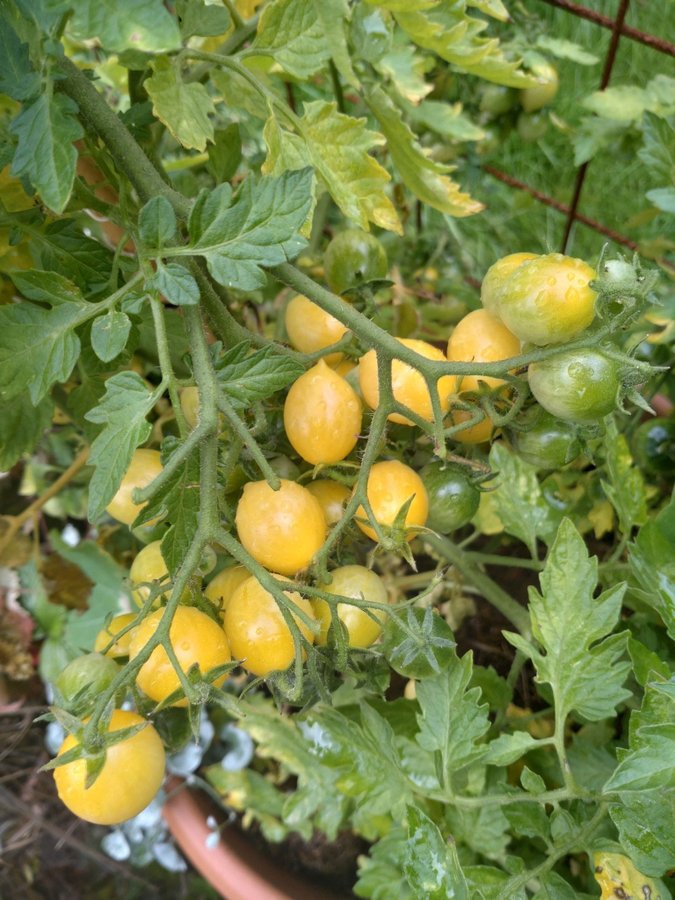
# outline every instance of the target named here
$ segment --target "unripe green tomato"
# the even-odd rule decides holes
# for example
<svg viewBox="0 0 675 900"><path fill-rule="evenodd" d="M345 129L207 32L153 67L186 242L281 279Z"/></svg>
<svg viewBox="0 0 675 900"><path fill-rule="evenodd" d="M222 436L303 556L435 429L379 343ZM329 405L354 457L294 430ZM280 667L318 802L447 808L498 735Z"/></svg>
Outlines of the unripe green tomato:
<svg viewBox="0 0 675 900"><path fill-rule="evenodd" d="M65 704L69 705L82 690L87 689L87 694L92 700L105 690L113 681L120 671L119 666L111 659L99 653L95 652L82 655L71 661L63 670L56 679L55 686L61 695Z"/></svg>
<svg viewBox="0 0 675 900"><path fill-rule="evenodd" d="M664 418L655 418L641 424L636 431L633 438L634 455L639 466L649 474L667 477L675 475L675 420Z"/></svg>
<svg viewBox="0 0 675 900"><path fill-rule="evenodd" d="M465 471L459 467L440 462L426 465L419 473L427 492L429 500L429 512L426 526L441 534L448 534L468 523L478 510L480 494Z"/></svg>
<svg viewBox="0 0 675 900"><path fill-rule="evenodd" d="M340 233L329 243L324 256L324 270L326 281L333 292L340 294L367 282L386 278L388 271L388 264L386 254L380 242L372 235L358 229L349 229Z"/></svg>
<svg viewBox="0 0 675 900"><path fill-rule="evenodd" d="M534 143L540 140L545 134L548 129L549 123L548 116L544 113L529 113L521 112L518 117L516 125L519 137L526 143Z"/></svg>
<svg viewBox="0 0 675 900"><path fill-rule="evenodd" d="M578 457L581 451L581 446L575 425L544 413L532 428L526 431L513 431L511 438L514 447L519 456L528 463L540 469L558 469L568 464Z"/></svg>
<svg viewBox="0 0 675 900"><path fill-rule="evenodd" d="M520 91L520 102L523 109L527 114L538 110L550 103L557 93L559 86L559 77L556 68L548 63L540 63L532 67L531 74L538 78L541 83L529 88Z"/></svg>
<svg viewBox="0 0 675 900"><path fill-rule="evenodd" d="M600 351L589 349L564 351L553 357L530 364L528 374L529 384L535 398L546 411L560 419L581 424L592 424L597 423L616 408L621 386L620 367L617 361L606 356Z"/></svg>
<svg viewBox="0 0 675 900"><path fill-rule="evenodd" d="M511 110L517 101L517 95L515 90L501 85L493 84L487 84L482 90L480 105L480 110L495 116L499 116Z"/></svg>

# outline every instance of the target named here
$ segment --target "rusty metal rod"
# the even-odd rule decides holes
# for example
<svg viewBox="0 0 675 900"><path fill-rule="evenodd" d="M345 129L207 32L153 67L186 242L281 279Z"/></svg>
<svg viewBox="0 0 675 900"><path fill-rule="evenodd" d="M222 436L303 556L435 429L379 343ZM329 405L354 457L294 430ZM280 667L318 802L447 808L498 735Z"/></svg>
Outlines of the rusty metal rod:
<svg viewBox="0 0 675 900"><path fill-rule="evenodd" d="M605 61L599 91L603 90L608 86L615 61L620 37L620 31L624 23L630 0L620 0L619 8L613 24L612 34ZM577 217L577 211L589 163L588 161L582 164L577 171L574 188L561 245L561 252L566 253L569 245L572 228Z"/></svg>
<svg viewBox="0 0 675 900"><path fill-rule="evenodd" d="M569 0L541 0L552 6L556 7L608 29L613 31L615 20ZM628 25L622 24L620 29L621 35L650 47L655 50L675 57L675 44L656 36L639 30Z"/></svg>

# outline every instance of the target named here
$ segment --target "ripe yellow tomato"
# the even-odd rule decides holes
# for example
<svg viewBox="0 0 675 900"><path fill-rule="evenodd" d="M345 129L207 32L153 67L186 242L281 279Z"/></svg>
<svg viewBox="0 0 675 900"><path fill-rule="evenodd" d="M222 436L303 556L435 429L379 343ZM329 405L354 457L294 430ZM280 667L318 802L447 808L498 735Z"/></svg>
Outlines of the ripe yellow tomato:
<svg viewBox="0 0 675 900"><path fill-rule="evenodd" d="M161 786L165 770L165 752L160 738L154 727L136 713L117 709L113 711L108 727L110 733L145 723L144 729L107 748L105 762L95 782L86 789L86 760L82 758L54 769L54 777L59 797L69 810L85 821L101 825L116 825L139 814L152 800ZM59 757L78 745L77 739L69 734L58 752Z"/></svg>
<svg viewBox="0 0 675 900"><path fill-rule="evenodd" d="M190 428L194 429L198 423L199 419L199 411L200 405L198 388L196 386L184 387L180 392L180 405L186 421Z"/></svg>
<svg viewBox="0 0 675 900"><path fill-rule="evenodd" d="M154 582L161 584L169 581L169 574L167 566L161 553L161 541L157 540L148 544L140 550L131 565L129 575L132 586L131 594L134 601L139 608L143 606L150 594L151 588L145 583ZM168 592L157 595L152 606L159 606L162 599L168 598Z"/></svg>
<svg viewBox="0 0 675 900"><path fill-rule="evenodd" d="M376 520L380 525L391 526L403 505L414 495L405 518L406 529L425 525L428 514L428 496L422 480L414 470L397 460L377 462L372 467L368 478L366 492ZM358 526L370 539L377 540L377 535L373 527L365 522L356 521ZM367 519L365 511L360 505L356 513L356 518ZM406 534L406 538L409 542L415 537L415 531Z"/></svg>
<svg viewBox="0 0 675 900"><path fill-rule="evenodd" d="M224 568L212 579L204 591L204 595L218 608L221 619L234 591L246 580L251 577L250 573L243 565L235 565Z"/></svg>
<svg viewBox="0 0 675 900"><path fill-rule="evenodd" d="M133 454L130 466L125 474L117 491L107 508L107 512L111 517L124 524L131 525L145 504L135 504L132 500L132 493L135 488L143 488L150 484L162 470L159 451L148 449L137 449Z"/></svg>
<svg viewBox="0 0 675 900"><path fill-rule="evenodd" d="M306 484L306 489L319 501L328 525L336 524L343 516L345 506L351 494L350 490L344 485L330 479L319 479Z"/></svg>
<svg viewBox="0 0 675 900"><path fill-rule="evenodd" d="M294 662L295 652L292 634L272 594L267 591L255 577L250 577L239 586L230 599L225 613L223 626L234 658L242 660L242 666L251 673L260 676L266 676L272 672L286 669ZM284 592L295 605L313 619L310 602L294 591ZM313 642L313 633L297 615L292 614L301 633L309 642ZM277 574L277 578L285 579Z"/></svg>
<svg viewBox="0 0 675 900"><path fill-rule="evenodd" d="M296 295L287 305L285 315L285 325L291 346L304 353L313 353L321 350L337 342L348 330L344 324L303 295ZM337 363L342 359L343 355L337 351L324 357L327 363Z"/></svg>
<svg viewBox="0 0 675 900"><path fill-rule="evenodd" d="M193 607L179 606L176 610L169 629L169 638L175 654L183 672L187 673L193 665L197 664L201 673L206 674L212 669L229 662L231 658L228 642L223 629L207 615ZM180 680L163 646L157 646L140 669L136 678L137 686L151 699L159 703L180 687ZM156 611L142 621L135 631L130 647L130 659L136 657L154 634L164 613L163 609ZM183 698L174 702L172 706L187 707L187 699ZM221 686L227 676L220 676L213 684Z"/></svg>
<svg viewBox="0 0 675 900"><path fill-rule="evenodd" d="M538 258L536 253L520 252L508 255L496 261L488 270L483 280L481 288L481 301L484 308L496 314L499 292L507 276L526 261Z"/></svg>
<svg viewBox="0 0 675 900"><path fill-rule="evenodd" d="M103 652L104 649L116 635L130 624L136 617L136 613L128 613L116 616L111 620L107 627L103 629L97 634L94 645L94 652ZM129 656L129 649L134 630L135 629L131 629L115 641L105 655L113 659L121 657L125 657Z"/></svg>
<svg viewBox="0 0 675 900"><path fill-rule="evenodd" d="M421 373L400 360L394 360L392 364L392 387L395 400L409 407L427 421L432 421L433 415L430 395L425 381ZM379 388L376 353L374 349L367 352L359 361L359 382L364 399L373 410L379 405ZM442 352L430 344L419 340L398 338L400 343L427 359L444 362L446 358ZM444 414L448 410L450 397L454 389L455 380L453 376L444 376L437 381L441 408ZM388 419L399 424L413 425L410 419L398 413L391 413Z"/></svg>
<svg viewBox="0 0 675 900"><path fill-rule="evenodd" d="M523 341L541 345L564 343L576 336L591 324L594 318L596 294L588 283L597 276L593 268L583 261L557 253L551 253L526 262L516 268L505 280L499 292L497 313L506 326Z"/></svg>
<svg viewBox="0 0 675 900"><path fill-rule="evenodd" d="M284 407L284 426L289 441L301 458L314 465L335 463L344 459L353 449L357 442L361 426L362 410L360 399L348 382L329 367L324 361L320 361L296 380L289 390Z"/></svg>
<svg viewBox="0 0 675 900"><path fill-rule="evenodd" d="M281 488L275 492L265 481L251 482L245 485L236 513L236 525L241 543L251 556L268 569L286 575L292 575L308 566L325 539L327 527L325 518L319 502L307 489L294 482L281 479Z"/></svg>
<svg viewBox="0 0 675 900"><path fill-rule="evenodd" d="M360 565L347 565L331 571L332 580L330 584L317 584L318 588L332 594L384 604L388 602L387 592L383 581L377 574ZM337 615L347 629L349 647L366 648L372 645L379 636L386 613L381 610L371 610L377 621L362 609L345 603L337 603ZM330 606L327 601L319 598L310 600L315 616L322 628L316 642L324 646L327 642L327 637L331 622Z"/></svg>
<svg viewBox="0 0 675 900"><path fill-rule="evenodd" d="M487 415L481 421L452 435L452 440L467 444L479 444L490 440L493 434L494 429L494 425L491 419ZM453 409L451 413L451 424L457 424L473 418L472 414L467 411L458 409Z"/></svg>
<svg viewBox="0 0 675 900"><path fill-rule="evenodd" d="M448 342L447 356L450 361L483 362L497 361L517 356L520 350L520 340L510 332L502 322L485 309L479 309L468 314L458 323ZM457 376L456 391L479 391L479 381L493 389L505 383L502 379L488 376L465 376Z"/></svg>

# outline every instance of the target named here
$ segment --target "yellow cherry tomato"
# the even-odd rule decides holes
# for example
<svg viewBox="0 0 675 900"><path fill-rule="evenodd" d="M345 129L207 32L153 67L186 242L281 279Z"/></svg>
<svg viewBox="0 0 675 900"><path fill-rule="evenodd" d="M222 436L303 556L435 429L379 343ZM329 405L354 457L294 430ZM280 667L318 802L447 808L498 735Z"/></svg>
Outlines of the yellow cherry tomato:
<svg viewBox="0 0 675 900"><path fill-rule="evenodd" d="M244 581L251 577L250 573L243 565L235 565L224 568L212 579L204 591L205 597L217 607L222 618L233 593Z"/></svg>
<svg viewBox="0 0 675 900"><path fill-rule="evenodd" d="M516 268L506 278L498 294L497 313L508 329L522 341L542 345L554 344L567 342L588 327L594 319L596 294L588 284L596 275L594 269L582 260L556 253L552 253L526 262Z"/></svg>
<svg viewBox="0 0 675 900"><path fill-rule="evenodd" d="M412 495L413 498L405 517L406 529L416 526L425 526L428 514L428 496L422 480L414 470L399 461L393 460L380 462L373 465L368 478L366 491L375 519L380 525L391 526L401 508ZM377 535L373 527L365 522L357 521L358 527L370 538L377 541ZM357 518L368 519L363 507L359 506L356 513ZM415 532L411 531L405 535L408 541L414 540Z"/></svg>
<svg viewBox="0 0 675 900"><path fill-rule="evenodd" d="M520 350L520 340L510 332L502 322L485 309L479 309L468 314L457 324L448 342L447 356L450 361L483 362L497 361L517 356ZM504 384L503 379L494 377L465 375L457 377L456 391L479 391L479 381L484 383L492 389Z"/></svg>
<svg viewBox="0 0 675 900"><path fill-rule="evenodd" d="M520 102L523 109L528 113L541 109L549 103L556 96L559 86L559 76L555 66L545 62L534 65L531 70L531 74L538 78L541 83L520 91Z"/></svg>
<svg viewBox="0 0 675 900"><path fill-rule="evenodd" d="M145 727L129 737L107 748L105 762L95 781L90 787L86 787L86 760L82 758L54 769L54 777L59 797L69 810L85 821L101 825L116 825L139 814L154 798L161 785L165 770L165 754L162 742L155 728L139 715L133 712L116 709L112 714L107 731L114 732L145 723ZM59 750L59 757L77 746L79 742L73 735L68 735Z"/></svg>
<svg viewBox="0 0 675 900"><path fill-rule="evenodd" d="M234 658L242 660L242 666L251 673L260 676L265 676L274 671L285 670L294 662L295 648L291 632L273 595L265 589L255 577L250 577L239 586L232 596L226 608L223 626ZM296 606L311 618L313 618L310 602L295 591L283 592ZM313 642L313 631L293 612L293 617L301 633L309 642Z"/></svg>
<svg viewBox="0 0 675 900"><path fill-rule="evenodd" d="M481 286L481 301L484 308L496 314L497 310L499 292L507 276L526 261L538 258L536 253L520 252L505 256L497 261L488 269Z"/></svg>
<svg viewBox="0 0 675 900"><path fill-rule="evenodd" d="M358 396L348 382L331 369L324 361L320 361L296 380L289 390L284 407L284 426L289 441L301 458L314 465L335 463L344 459L353 449L357 442L361 426L362 406Z"/></svg>
<svg viewBox="0 0 675 900"><path fill-rule="evenodd" d="M131 592L133 600L138 607L142 607L150 595L151 587L145 583L156 582L160 584L169 581L169 574L167 566L161 553L161 541L157 540L148 544L139 551L130 568L129 576L132 586ZM169 598L169 591L156 596L153 602L153 606L158 607L163 599Z"/></svg>
<svg viewBox="0 0 675 900"><path fill-rule="evenodd" d="M357 363L352 358L345 358L338 362L333 364L332 365L333 369L339 375L344 378L357 367Z"/></svg>
<svg viewBox="0 0 675 900"><path fill-rule="evenodd" d="M384 604L388 601L386 588L381 578L375 573L360 565L347 565L331 571L332 580L330 584L317 584L318 588L332 594ZM345 603L337 603L337 615L347 629L349 647L366 648L372 645L379 636L386 613L381 610L371 610L377 621L362 609ZM327 637L331 622L331 611L327 601L319 598L311 600L314 615L322 627L316 643L324 646L327 642Z"/></svg>
<svg viewBox="0 0 675 900"><path fill-rule="evenodd" d="M132 493L135 488L143 488L152 482L162 470L159 451L148 449L137 449L134 453L129 467L116 493L107 508L107 512L111 517L124 524L131 525L138 515L145 504L135 504L132 500Z"/></svg>
<svg viewBox="0 0 675 900"><path fill-rule="evenodd" d="M198 423L199 419L199 411L200 405L198 388L196 386L184 387L180 392L180 405L186 421L190 428L194 429Z"/></svg>
<svg viewBox="0 0 675 900"><path fill-rule="evenodd" d="M306 489L319 501L328 525L336 524L343 516L345 506L352 492L344 485L330 479L318 479L307 484Z"/></svg>
<svg viewBox="0 0 675 900"><path fill-rule="evenodd" d="M425 381L421 373L400 360L394 360L392 364L392 387L395 400L409 407L427 421L432 421L433 415L430 395ZM379 388L376 353L374 349L367 352L359 361L359 382L364 399L373 410L379 405ZM443 362L447 359L442 352L430 344L419 340L398 338L401 344L428 359ZM437 383L441 408L444 414L448 410L450 396L454 389L455 380L453 376L443 376ZM413 425L413 421L398 413L393 413L388 416L389 420L400 424Z"/></svg>
<svg viewBox="0 0 675 900"><path fill-rule="evenodd" d="M94 652L103 652L104 648L109 645L111 640L121 631L137 618L135 613L128 613L116 616L111 620L107 627L99 631L95 639L94 648ZM116 640L105 654L106 656L114 659L116 658L129 656L129 649L134 630L133 628Z"/></svg>
<svg viewBox="0 0 675 900"><path fill-rule="evenodd" d="M337 342L348 330L344 324L303 295L296 295L287 305L285 313L285 324L290 343L295 349L305 353L313 353L321 350ZM329 354L324 358L327 363L337 363L342 359L343 355L338 352Z"/></svg>
<svg viewBox="0 0 675 900"><path fill-rule="evenodd" d="M179 606L176 610L169 629L169 638L174 652L183 672L187 673L196 663L204 676L212 669L229 662L231 658L229 646L223 629L207 615L193 607ZM136 677L137 686L151 699L159 703L180 687L180 680L163 646L157 646L140 669ZM156 611L142 621L135 631L130 646L130 659L135 658L154 634L164 613L164 609ZM172 706L187 707L186 697L174 702ZM223 675L214 681L215 686L221 686L227 677Z"/></svg>
<svg viewBox="0 0 675 900"><path fill-rule="evenodd" d="M236 513L236 525L241 543L251 556L268 569L286 575L291 575L307 567L325 540L327 528L326 520L318 500L307 489L292 481L281 479L281 487L275 492L265 481L251 482L245 485Z"/></svg>

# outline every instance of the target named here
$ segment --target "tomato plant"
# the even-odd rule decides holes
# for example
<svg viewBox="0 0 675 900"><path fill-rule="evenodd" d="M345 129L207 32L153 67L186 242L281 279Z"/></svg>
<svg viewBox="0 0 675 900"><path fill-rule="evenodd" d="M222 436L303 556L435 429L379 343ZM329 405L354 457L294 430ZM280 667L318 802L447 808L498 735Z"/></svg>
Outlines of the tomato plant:
<svg viewBox="0 0 675 900"><path fill-rule="evenodd" d="M0 430L1 694L39 651L52 747L69 731L56 781L75 773L75 793L61 792L76 814L114 824L142 810L161 782L166 746L171 771L192 771L243 822L274 842L311 837L322 844L352 834L360 853L355 894L366 897L592 896L607 867L620 887L666 894L659 878L674 867L670 822L673 541L669 425L641 422L650 406L667 416L674 337L672 301L657 270L672 267L669 81L664 72L597 92L601 65L586 34L558 28L560 10L488 0L449 2L118 0L112 17L91 0L20 1L0 11ZM646 261L624 258L603 246L606 234L639 248ZM574 168L596 157L582 193ZM32 623L28 638L15 623L17 604ZM621 42L618 52L640 56L639 42ZM614 71L636 72L631 56Z"/></svg>

